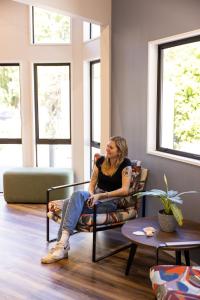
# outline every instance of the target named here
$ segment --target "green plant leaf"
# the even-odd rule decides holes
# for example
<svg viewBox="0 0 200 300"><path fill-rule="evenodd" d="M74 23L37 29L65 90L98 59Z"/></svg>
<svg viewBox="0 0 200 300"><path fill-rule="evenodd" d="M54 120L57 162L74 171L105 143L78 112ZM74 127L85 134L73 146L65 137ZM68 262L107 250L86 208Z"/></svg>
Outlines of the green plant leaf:
<svg viewBox="0 0 200 300"><path fill-rule="evenodd" d="M183 203L183 200L179 197L169 197L170 201L181 204Z"/></svg>
<svg viewBox="0 0 200 300"><path fill-rule="evenodd" d="M173 197L177 195L178 195L178 191L170 190L169 192L168 190L168 195L169 197Z"/></svg>
<svg viewBox="0 0 200 300"><path fill-rule="evenodd" d="M134 196L137 196L139 198L143 196L149 196L158 197L165 196L166 198L166 193L164 191L158 190L149 190L151 191L141 192L134 194Z"/></svg>
<svg viewBox="0 0 200 300"><path fill-rule="evenodd" d="M183 217L181 209L176 206L176 204L171 204L171 209L174 216L176 220L180 227L181 226L183 225Z"/></svg>
<svg viewBox="0 0 200 300"><path fill-rule="evenodd" d="M168 193L168 184L166 175L164 173L164 180L166 188L166 192Z"/></svg>
<svg viewBox="0 0 200 300"><path fill-rule="evenodd" d="M198 193L197 191L187 191L185 192L180 193L176 196L179 196L185 194Z"/></svg>

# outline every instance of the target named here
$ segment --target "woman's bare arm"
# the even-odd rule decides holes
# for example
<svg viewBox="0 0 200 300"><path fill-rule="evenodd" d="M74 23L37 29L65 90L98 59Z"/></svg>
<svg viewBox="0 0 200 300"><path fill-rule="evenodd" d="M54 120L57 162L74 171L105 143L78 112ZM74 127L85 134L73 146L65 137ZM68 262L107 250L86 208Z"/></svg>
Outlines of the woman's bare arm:
<svg viewBox="0 0 200 300"><path fill-rule="evenodd" d="M122 187L116 190L110 192L95 194L90 197L91 200L90 203L91 208L94 204L96 202L99 200L104 200L109 198L116 197L127 196L128 194L129 189L131 180L132 170L131 166L126 166L122 171Z"/></svg>

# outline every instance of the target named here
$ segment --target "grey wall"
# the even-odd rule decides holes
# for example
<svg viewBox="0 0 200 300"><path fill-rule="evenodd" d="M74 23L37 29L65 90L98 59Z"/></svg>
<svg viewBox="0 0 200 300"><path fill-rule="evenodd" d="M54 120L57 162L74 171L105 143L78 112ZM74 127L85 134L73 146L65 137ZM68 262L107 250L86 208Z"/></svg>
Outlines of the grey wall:
<svg viewBox="0 0 200 300"><path fill-rule="evenodd" d="M112 3L112 135L121 134L127 138L129 146L129 157L134 158L141 159L144 165L149 168L150 172L148 184L148 188L163 187L163 173L166 173L171 188L179 191L192 190L200 190L200 167L146 154L146 146L147 132L146 128L147 122L147 60L148 50L147 45L148 41L162 38L194 30L200 28L200 0L113 0ZM195 195L185 196L183 208L184 217L195 220L200 222L200 195ZM160 204L156 199L147 202L147 215L155 214Z"/></svg>

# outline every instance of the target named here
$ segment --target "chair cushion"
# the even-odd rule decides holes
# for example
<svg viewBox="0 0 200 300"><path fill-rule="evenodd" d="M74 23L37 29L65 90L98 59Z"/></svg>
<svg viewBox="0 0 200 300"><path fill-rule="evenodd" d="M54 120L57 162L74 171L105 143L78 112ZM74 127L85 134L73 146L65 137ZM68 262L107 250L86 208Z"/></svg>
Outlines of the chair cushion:
<svg viewBox="0 0 200 300"><path fill-rule="evenodd" d="M186 266L164 265L159 265L151 268L150 271L150 278L152 283L152 287L157 298L157 299L161 300L174 299L172 300L179 299L183 300L185 299L192 300L196 299L200 299L200 266L196 266L190 267Z"/></svg>
<svg viewBox="0 0 200 300"><path fill-rule="evenodd" d="M113 212L105 213L101 213L97 214L97 218L96 221L97 225L108 225L118 223L116 224L122 223L137 216L137 210L133 207L129 207L125 209L118 209L117 211ZM93 214L81 214L77 225L77 229L81 231L92 231L93 219ZM57 208L55 212L50 212L47 214L49 218L58 223L62 222L61 221L61 218L63 202L65 200L56 200L54 201L53 201Z"/></svg>

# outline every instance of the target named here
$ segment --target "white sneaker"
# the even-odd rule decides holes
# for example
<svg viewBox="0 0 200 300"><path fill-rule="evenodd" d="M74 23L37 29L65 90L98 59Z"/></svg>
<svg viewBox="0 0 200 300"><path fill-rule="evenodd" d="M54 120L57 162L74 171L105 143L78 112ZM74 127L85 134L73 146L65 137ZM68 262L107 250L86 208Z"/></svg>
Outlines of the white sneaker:
<svg viewBox="0 0 200 300"><path fill-rule="evenodd" d="M57 242L55 246L55 247L52 248L47 255L41 258L41 263L45 264L49 264L60 260L66 258L68 258L68 252L70 249L69 241L65 247L62 242Z"/></svg>

